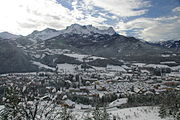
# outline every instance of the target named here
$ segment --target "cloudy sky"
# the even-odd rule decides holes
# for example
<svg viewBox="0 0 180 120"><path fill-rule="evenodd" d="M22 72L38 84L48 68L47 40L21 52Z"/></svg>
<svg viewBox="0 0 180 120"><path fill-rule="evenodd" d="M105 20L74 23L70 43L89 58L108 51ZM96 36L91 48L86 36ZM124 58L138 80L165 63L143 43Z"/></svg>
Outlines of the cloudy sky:
<svg viewBox="0 0 180 120"><path fill-rule="evenodd" d="M76 23L83 25L105 26L112 26L120 34L128 36L132 36L149 41L158 41L176 39L180 39L180 0L0 0L0 32L7 31L16 34L26 35L30 33L34 30L41 30L47 28L63 29L71 24Z"/></svg>

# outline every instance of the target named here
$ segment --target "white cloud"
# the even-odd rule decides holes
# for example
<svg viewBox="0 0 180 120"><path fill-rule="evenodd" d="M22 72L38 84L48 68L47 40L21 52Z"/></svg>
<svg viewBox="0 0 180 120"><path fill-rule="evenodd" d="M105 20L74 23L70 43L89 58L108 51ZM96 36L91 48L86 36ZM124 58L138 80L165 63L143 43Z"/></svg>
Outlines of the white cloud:
<svg viewBox="0 0 180 120"><path fill-rule="evenodd" d="M74 10L70 10L67 8L56 2L58 1L54 0L8 0L4 0L0 2L0 21L1 19L0 26L0 31L7 31L16 34L21 34L26 35L30 33L34 30L40 30L44 29L48 27L58 29L62 29L71 24L76 23L87 24L100 25L100 22L102 22L106 19L99 17L94 17L88 14L83 13L83 10L77 9L78 6L74 7ZM72 4L76 5L75 3Z"/></svg>
<svg viewBox="0 0 180 120"><path fill-rule="evenodd" d="M134 20L127 22L120 22L116 25L116 29L120 32L121 35L121 31L124 34L128 34L128 30L131 30L132 33L134 33L135 37L149 41L159 41L175 39L179 39L180 37L180 21L178 16L173 16L175 17L169 17L151 18L138 18Z"/></svg>
<svg viewBox="0 0 180 120"><path fill-rule="evenodd" d="M69 10L56 2L55 0L18 0L14 1L10 0L5 0L0 2L0 15L1 13L0 20L1 20L0 25L1 26L0 31L1 31L5 30L13 33L26 34L30 33L31 32L36 29L40 30L46 27L51 27L52 22L53 23L59 24L63 24L72 23L73 19L71 15Z"/></svg>
<svg viewBox="0 0 180 120"><path fill-rule="evenodd" d="M94 6L102 8L107 11L108 11L113 14L121 17L125 17L136 16L144 14L149 10L145 9L143 9L150 6L150 3L146 1L140 0L85 0L87 5L90 6Z"/></svg>
<svg viewBox="0 0 180 120"><path fill-rule="evenodd" d="M175 7L177 8L172 9L173 12L180 12L180 7Z"/></svg>
<svg viewBox="0 0 180 120"><path fill-rule="evenodd" d="M0 31L7 31L15 34L19 34L26 35L30 33L34 30L40 30L44 29L48 27L58 29L62 29L69 25L74 23L78 23L84 25L91 24L95 26L110 26L110 24L115 25L114 28L124 35L129 35L128 31L130 30L133 36L146 40L150 41L174 39L179 37L180 32L179 31L180 21L178 16L171 17L149 18L139 18L126 22L120 21L122 19L128 20L127 17L137 16L145 14L148 10L147 9L150 5L150 3L144 0L61 0L67 2L74 8L70 10L59 3L55 0L0 0ZM176 12L180 11L180 7L176 7L171 11ZM114 20L113 23L107 23L108 19L109 21ZM118 21L120 22L116 23Z"/></svg>

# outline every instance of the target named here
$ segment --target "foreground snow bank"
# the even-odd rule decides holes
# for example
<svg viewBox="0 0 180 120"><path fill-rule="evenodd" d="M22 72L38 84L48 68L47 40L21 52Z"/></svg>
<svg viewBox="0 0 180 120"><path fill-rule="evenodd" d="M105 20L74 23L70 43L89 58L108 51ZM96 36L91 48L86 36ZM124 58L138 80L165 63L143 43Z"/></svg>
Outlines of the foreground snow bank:
<svg viewBox="0 0 180 120"><path fill-rule="evenodd" d="M163 119L159 117L159 108L157 107L146 106L142 107L137 107L129 108L119 109L115 107L111 108L107 108L107 110L110 115L110 120L113 120L113 116L117 116L115 117L119 120L175 120L172 118L165 118ZM74 111L79 119L79 120L83 119L82 120L87 117L87 115L91 116L90 112L93 112L91 111L87 111L83 112Z"/></svg>
<svg viewBox="0 0 180 120"><path fill-rule="evenodd" d="M129 108L121 109L113 108L108 111L108 112L112 114L112 115L119 116L120 119L121 117L121 120L174 120L171 118L165 118L163 119L159 117L159 108L157 107L152 107L146 106L144 107L137 107Z"/></svg>
<svg viewBox="0 0 180 120"><path fill-rule="evenodd" d="M113 120L113 116L117 116L115 117L119 120L175 120L172 118L165 118L163 119L159 117L159 108L157 107L147 106L143 106L145 107L137 107L129 108L119 109L115 107L112 108L112 107L109 108L108 106L107 111L110 115L110 120ZM72 109L72 115L79 120L83 120L88 117L86 116L92 117L92 115L93 109L92 108L87 110L88 109L84 110L80 110L79 108L74 108L76 109ZM0 110L4 108L4 106L0 106ZM57 111L61 110L60 106L58 110L57 108ZM48 120L46 119L41 119L44 120Z"/></svg>

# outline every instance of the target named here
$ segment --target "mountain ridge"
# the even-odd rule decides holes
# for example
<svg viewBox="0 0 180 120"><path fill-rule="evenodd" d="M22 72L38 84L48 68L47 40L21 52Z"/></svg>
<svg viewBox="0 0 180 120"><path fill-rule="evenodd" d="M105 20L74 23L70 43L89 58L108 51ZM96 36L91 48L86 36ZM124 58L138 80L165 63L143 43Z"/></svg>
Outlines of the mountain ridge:
<svg viewBox="0 0 180 120"><path fill-rule="evenodd" d="M1 32L0 34L0 38L5 39L10 39L14 40L20 37L21 37L21 35L17 35L7 32Z"/></svg>
<svg viewBox="0 0 180 120"><path fill-rule="evenodd" d="M29 56L28 56L20 49L16 47L16 45L15 41L10 40L6 39L1 39L0 37L0 73L18 72L20 72L37 71L36 67L31 64L29 60Z"/></svg>
<svg viewBox="0 0 180 120"><path fill-rule="evenodd" d="M107 59L94 60L89 63L90 64L99 66L103 65L104 66L108 64L114 64L120 60L132 62L138 62L158 64L162 62L170 61L174 61L175 63L180 64L180 53L172 47L171 49L164 47L160 46L147 42L141 40L133 37L127 37L119 34L115 32L113 28L108 28L104 30L101 30L90 25L86 26L76 25L78 24L74 24L64 29L59 31L54 29L48 28L41 31L35 31L28 35L18 38L14 41L19 49L25 53L28 57L27 61L32 61L36 63L47 65L54 68L58 64L64 63L77 64L83 64L82 61L78 61L75 59L64 54L67 53L73 54L75 53L80 56L88 55L106 58ZM108 32L111 34L105 34ZM122 63L118 63L119 65Z"/></svg>

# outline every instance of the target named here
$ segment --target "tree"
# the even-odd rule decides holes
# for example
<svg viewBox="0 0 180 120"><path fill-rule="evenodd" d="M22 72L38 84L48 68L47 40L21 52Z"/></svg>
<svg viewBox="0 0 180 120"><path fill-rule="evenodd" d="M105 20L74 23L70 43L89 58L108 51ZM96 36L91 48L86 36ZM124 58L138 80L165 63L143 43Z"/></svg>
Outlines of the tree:
<svg viewBox="0 0 180 120"><path fill-rule="evenodd" d="M11 87L10 85L7 89L6 87L4 102L5 102L4 106L6 107L2 110L0 116L1 114L1 119L6 120L6 119L10 120L15 119L19 119L20 117L19 113L20 111L18 104L19 104L21 100L20 99L20 95L18 91L18 87L16 86L11 85Z"/></svg>
<svg viewBox="0 0 180 120"><path fill-rule="evenodd" d="M110 118L110 117L107 111L106 106L103 107L102 116L102 120L109 120Z"/></svg>
<svg viewBox="0 0 180 120"><path fill-rule="evenodd" d="M44 96L41 97L38 93L33 90L33 93L27 86L22 88L22 89L15 85L11 85L9 86L8 86L5 92L4 104L5 108L1 111L0 115L2 120L52 120L63 117L62 120L69 120L71 119L64 119L64 118L65 115L66 117L65 118L70 118L66 116L69 116L70 115L67 111L66 109L59 113L57 109L59 108L57 104L56 103L57 94L51 95L51 94Z"/></svg>
<svg viewBox="0 0 180 120"><path fill-rule="evenodd" d="M92 114L93 115L93 119L96 120L102 120L102 112L99 108L97 105Z"/></svg>
<svg viewBox="0 0 180 120"><path fill-rule="evenodd" d="M60 120L73 120L72 111L68 111L67 108L68 107L63 107L61 112L60 113L60 118L59 116Z"/></svg>
<svg viewBox="0 0 180 120"><path fill-rule="evenodd" d="M96 120L109 120L110 118L108 113L106 109L106 106L103 107L103 110L100 110L100 109L97 105L92 114L93 115L93 119Z"/></svg>
<svg viewBox="0 0 180 120"><path fill-rule="evenodd" d="M165 118L167 115L167 111L166 110L167 108L163 105L162 104L159 111L159 115L161 118Z"/></svg>
<svg viewBox="0 0 180 120"><path fill-rule="evenodd" d="M179 120L180 114L179 116L180 112L179 114L180 108L180 95L179 91L175 91L171 90L173 91L167 91L167 92L163 94L163 99L161 100L161 104L159 112L160 116L160 117L165 118L163 117L171 116L178 120Z"/></svg>

